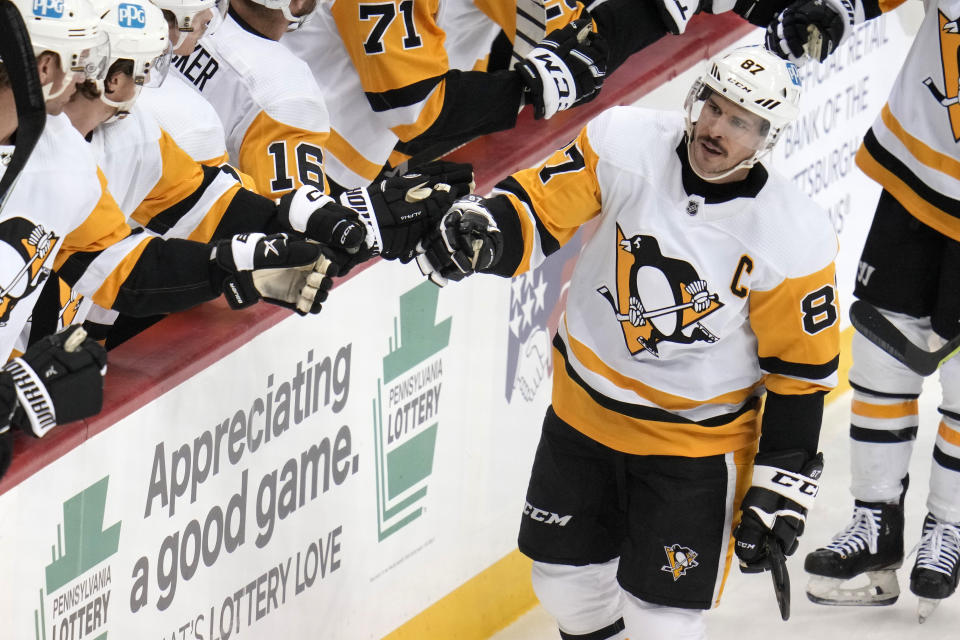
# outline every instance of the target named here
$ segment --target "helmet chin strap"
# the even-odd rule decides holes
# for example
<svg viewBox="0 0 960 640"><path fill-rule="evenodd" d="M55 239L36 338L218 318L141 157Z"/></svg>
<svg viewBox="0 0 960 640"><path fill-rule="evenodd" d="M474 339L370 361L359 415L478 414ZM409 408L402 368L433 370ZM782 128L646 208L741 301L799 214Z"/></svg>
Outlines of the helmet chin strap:
<svg viewBox="0 0 960 640"><path fill-rule="evenodd" d="M290 23L288 27L288 31L294 31L300 28L310 15L309 13L302 16L295 16L290 9L289 5L280 8L286 20Z"/></svg>
<svg viewBox="0 0 960 640"><path fill-rule="evenodd" d="M719 174L713 175L708 177L699 171L696 166L691 149L693 139L693 135L688 135L686 144L688 159L688 163L693 172L701 179L708 182L713 182L724 179L733 173L741 169L751 169L768 150L759 151L755 152L753 156L742 161L731 168Z"/></svg>

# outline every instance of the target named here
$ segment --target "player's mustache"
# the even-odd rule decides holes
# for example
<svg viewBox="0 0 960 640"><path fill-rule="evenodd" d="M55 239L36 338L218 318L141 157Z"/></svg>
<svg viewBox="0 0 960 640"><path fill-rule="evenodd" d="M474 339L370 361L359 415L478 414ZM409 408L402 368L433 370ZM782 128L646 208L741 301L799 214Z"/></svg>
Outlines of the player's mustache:
<svg viewBox="0 0 960 640"><path fill-rule="evenodd" d="M725 148L718 139L712 138L708 136L702 135L697 138L697 142L706 142L713 148L720 151L724 155L728 154Z"/></svg>

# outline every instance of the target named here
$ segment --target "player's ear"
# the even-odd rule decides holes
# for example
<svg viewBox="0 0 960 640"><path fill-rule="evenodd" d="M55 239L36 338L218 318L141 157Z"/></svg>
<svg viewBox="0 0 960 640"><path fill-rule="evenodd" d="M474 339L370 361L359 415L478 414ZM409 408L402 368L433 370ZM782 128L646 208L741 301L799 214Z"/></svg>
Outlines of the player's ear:
<svg viewBox="0 0 960 640"><path fill-rule="evenodd" d="M104 83L105 91L106 94L111 94L115 92L119 89L125 78L130 77L123 71L118 69L109 73Z"/></svg>
<svg viewBox="0 0 960 640"><path fill-rule="evenodd" d="M53 81L56 68L59 67L59 55L51 51L45 51L36 58L39 78L41 85L45 85Z"/></svg>

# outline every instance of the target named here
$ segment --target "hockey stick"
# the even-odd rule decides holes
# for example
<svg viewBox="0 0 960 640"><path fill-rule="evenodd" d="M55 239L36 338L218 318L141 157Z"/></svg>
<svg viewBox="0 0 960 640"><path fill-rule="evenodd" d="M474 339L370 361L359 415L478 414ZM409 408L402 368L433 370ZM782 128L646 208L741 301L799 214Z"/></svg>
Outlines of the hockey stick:
<svg viewBox="0 0 960 640"><path fill-rule="evenodd" d="M657 317L688 308L693 307L695 303L691 301L688 302L661 308L643 312L639 315L644 320ZM610 303L614 310L618 321L630 321L630 316L619 312L612 294L606 286L602 286L596 290ZM711 301L718 301L718 294L710 294L708 298Z"/></svg>
<svg viewBox="0 0 960 640"><path fill-rule="evenodd" d="M914 344L874 306L862 300L856 300L851 304L850 313L851 322L859 332L876 345L919 375L926 376L937 370L942 363L954 355L960 348L960 336L956 337L935 351L928 351Z"/></svg>
<svg viewBox="0 0 960 640"><path fill-rule="evenodd" d="M10 0L0 0L0 57L3 61L12 86L17 114L18 124L14 151L5 172L0 180L0 211L5 203L19 174L25 165L43 130L46 120L45 100L37 71L37 66L29 36L19 11Z"/></svg>
<svg viewBox="0 0 960 640"><path fill-rule="evenodd" d="M790 580L785 557L777 541L768 537L767 542L767 552L770 563L770 569L774 590L782 620L787 621L790 616L791 597L790 586Z"/></svg>

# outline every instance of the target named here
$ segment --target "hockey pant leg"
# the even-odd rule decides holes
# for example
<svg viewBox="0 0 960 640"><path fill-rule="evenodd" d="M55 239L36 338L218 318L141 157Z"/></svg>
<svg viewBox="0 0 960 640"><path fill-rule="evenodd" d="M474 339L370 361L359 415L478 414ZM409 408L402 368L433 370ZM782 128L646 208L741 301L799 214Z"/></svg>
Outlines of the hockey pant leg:
<svg viewBox="0 0 960 640"><path fill-rule="evenodd" d="M623 630L622 612L623 594L616 579L618 558L605 563L576 566L533 562L532 577L533 588L541 604L557 621L563 640L572 640L585 635L592 640L626 640Z"/></svg>
<svg viewBox="0 0 960 640"><path fill-rule="evenodd" d="M901 480L906 476L919 422L918 400L922 387L923 379L861 335L855 332L852 344L853 363L849 375L853 393L850 430L851 446L851 492L856 499L872 502L894 502L899 499L902 487ZM924 344L931 333L929 318L916 318L903 314L881 310L905 335L918 344Z"/></svg>
<svg viewBox="0 0 960 640"><path fill-rule="evenodd" d="M630 640L707 640L703 609L687 609L658 605L646 602L624 591L625 599L623 613L627 633L626 637Z"/></svg>
<svg viewBox="0 0 960 640"><path fill-rule="evenodd" d="M940 379L942 391L942 402L940 408L941 417L933 453L927 508L938 519L953 523L960 522L960 358L954 357L947 361L940 369Z"/></svg>

